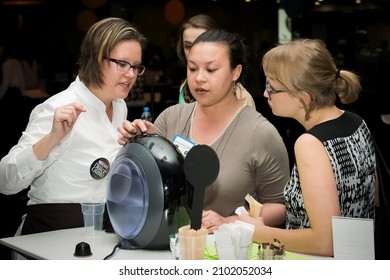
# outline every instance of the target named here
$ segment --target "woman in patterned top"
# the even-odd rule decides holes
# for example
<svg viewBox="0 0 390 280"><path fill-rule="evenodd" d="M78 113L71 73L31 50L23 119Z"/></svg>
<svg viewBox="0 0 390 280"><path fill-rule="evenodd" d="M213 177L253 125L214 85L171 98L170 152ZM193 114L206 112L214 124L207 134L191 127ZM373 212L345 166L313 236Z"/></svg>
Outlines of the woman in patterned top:
<svg viewBox="0 0 390 280"><path fill-rule="evenodd" d="M257 243L272 242L275 238L285 245L286 250L309 254L333 256L332 227L332 216L338 216L374 219L374 197L376 177L376 159L370 132L364 120L356 114L341 109L336 106L337 101L347 104L357 100L361 88L358 76L352 72L338 69L324 43L320 40L300 39L271 49L264 57L262 64L266 78L266 89L264 93L274 115L295 118L307 130L296 141L294 148L295 161L290 180L285 188L286 220L286 229L275 228L264 225L262 218L254 219L245 214L240 217L243 221L255 224L256 230L253 239Z"/></svg>

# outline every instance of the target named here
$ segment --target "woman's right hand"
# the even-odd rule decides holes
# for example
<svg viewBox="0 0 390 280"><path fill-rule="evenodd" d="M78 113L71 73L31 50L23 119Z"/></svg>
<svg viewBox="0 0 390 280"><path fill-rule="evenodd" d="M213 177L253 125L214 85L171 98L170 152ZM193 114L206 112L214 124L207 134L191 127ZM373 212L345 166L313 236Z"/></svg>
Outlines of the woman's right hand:
<svg viewBox="0 0 390 280"><path fill-rule="evenodd" d="M62 140L72 129L77 119L82 112L86 112L86 109L80 104L75 103L71 103L66 105L56 108L54 114L52 129L51 134L55 136L57 139Z"/></svg>
<svg viewBox="0 0 390 280"><path fill-rule="evenodd" d="M53 119L52 128L50 133L46 135L40 140L33 145L33 150L37 160L45 160L49 155L54 147L71 131L79 116L82 112L86 112L86 109L82 105L75 103L71 103L66 105L59 107L55 109Z"/></svg>
<svg viewBox="0 0 390 280"><path fill-rule="evenodd" d="M133 122L127 121L127 120L123 122L122 126L119 127L118 130L122 135L122 136L118 141L118 143L122 145L126 144L128 140L137 135L141 135L147 133L154 133L155 129L153 123L152 123L148 121L139 119L135 119Z"/></svg>

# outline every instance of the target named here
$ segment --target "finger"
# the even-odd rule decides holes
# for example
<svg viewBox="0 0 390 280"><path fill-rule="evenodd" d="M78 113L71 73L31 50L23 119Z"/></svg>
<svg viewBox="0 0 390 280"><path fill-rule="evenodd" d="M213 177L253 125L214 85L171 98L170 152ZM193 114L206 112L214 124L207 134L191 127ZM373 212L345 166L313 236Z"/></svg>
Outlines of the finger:
<svg viewBox="0 0 390 280"><path fill-rule="evenodd" d="M76 105L73 104L65 106L61 108L60 107L60 111L63 115L68 123L69 126L73 125L76 121L81 112L86 110L80 105ZM79 110L80 108L81 110L81 111Z"/></svg>
<svg viewBox="0 0 390 280"><path fill-rule="evenodd" d="M134 135L137 134L138 130L139 130L136 125L133 125L135 124L127 120L123 122L123 128L128 132Z"/></svg>
<svg viewBox="0 0 390 280"><path fill-rule="evenodd" d="M125 145L127 143L128 139L124 137L123 137L119 139L118 142L120 145Z"/></svg>
<svg viewBox="0 0 390 280"><path fill-rule="evenodd" d="M213 226L211 227L210 227L207 229L209 234L215 233L213 232L216 230L218 230L219 226Z"/></svg>
<svg viewBox="0 0 390 280"><path fill-rule="evenodd" d="M74 120L74 116L72 116L72 114L67 113L69 114L65 115L66 116L63 122L64 123L69 127L72 127L73 126L75 122Z"/></svg>
<svg viewBox="0 0 390 280"><path fill-rule="evenodd" d="M117 128L119 129L118 130L123 137L129 139L135 135L136 134L131 133L126 129L122 126Z"/></svg>
<svg viewBox="0 0 390 280"><path fill-rule="evenodd" d="M64 123L68 126L72 126L73 120L73 110L69 108L59 108L56 112L55 116L57 122Z"/></svg>
<svg viewBox="0 0 390 280"><path fill-rule="evenodd" d="M76 106L71 106L73 107L67 108L69 124L69 126L73 126L75 123L80 113L81 112L78 112L76 108L74 107Z"/></svg>
<svg viewBox="0 0 390 280"><path fill-rule="evenodd" d="M82 112L86 112L86 110L84 106L79 104L74 104L74 108L75 108L78 114L80 114Z"/></svg>
<svg viewBox="0 0 390 280"><path fill-rule="evenodd" d="M147 133L148 131L148 127L153 127L153 124L145 120L137 119L132 122L132 123L137 129L143 133Z"/></svg>

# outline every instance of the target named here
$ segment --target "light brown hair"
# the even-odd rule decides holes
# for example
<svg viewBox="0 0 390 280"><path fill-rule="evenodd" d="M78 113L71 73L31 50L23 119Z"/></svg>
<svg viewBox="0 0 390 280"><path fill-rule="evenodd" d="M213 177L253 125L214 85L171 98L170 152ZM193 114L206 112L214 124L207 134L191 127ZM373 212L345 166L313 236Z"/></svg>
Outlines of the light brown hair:
<svg viewBox="0 0 390 280"><path fill-rule="evenodd" d="M334 105L338 97L342 103L347 104L351 103L358 99L361 88L359 77L351 71L338 69L330 52L328 51L324 42L318 39L297 39L285 44L274 47L265 54L262 61L262 65L265 75L280 83L285 90L300 100L304 107L306 112L306 119L309 119L311 112L316 109ZM311 98L311 103L307 106L299 95L302 91L307 92Z"/></svg>
<svg viewBox="0 0 390 280"><path fill-rule="evenodd" d="M101 87L103 84L103 76L102 67L104 58L109 57L112 50L120 41L129 40L139 42L142 48L146 43L146 38L129 22L126 19L110 17L100 21L91 26L82 42L80 50L80 54L78 62L79 66L79 79L87 86L93 85L91 86Z"/></svg>

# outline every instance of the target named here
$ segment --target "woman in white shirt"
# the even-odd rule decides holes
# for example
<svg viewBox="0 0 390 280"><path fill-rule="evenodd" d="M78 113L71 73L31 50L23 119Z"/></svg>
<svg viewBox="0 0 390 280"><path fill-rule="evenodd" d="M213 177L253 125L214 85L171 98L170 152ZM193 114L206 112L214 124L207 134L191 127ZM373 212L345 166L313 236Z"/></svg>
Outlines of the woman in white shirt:
<svg viewBox="0 0 390 280"><path fill-rule="evenodd" d="M119 18L108 18L95 23L90 29L83 40L80 51L78 76L67 89L53 96L32 110L27 127L19 141L0 162L0 192L4 194L14 194L30 186L28 194L27 213L20 233L24 234L84 226L79 203L86 201L104 202L106 198L106 182L109 168L121 146L117 141L121 136L117 129L127 117L127 107L124 100L139 76L144 73L145 69L141 62L145 37L127 21Z"/></svg>

